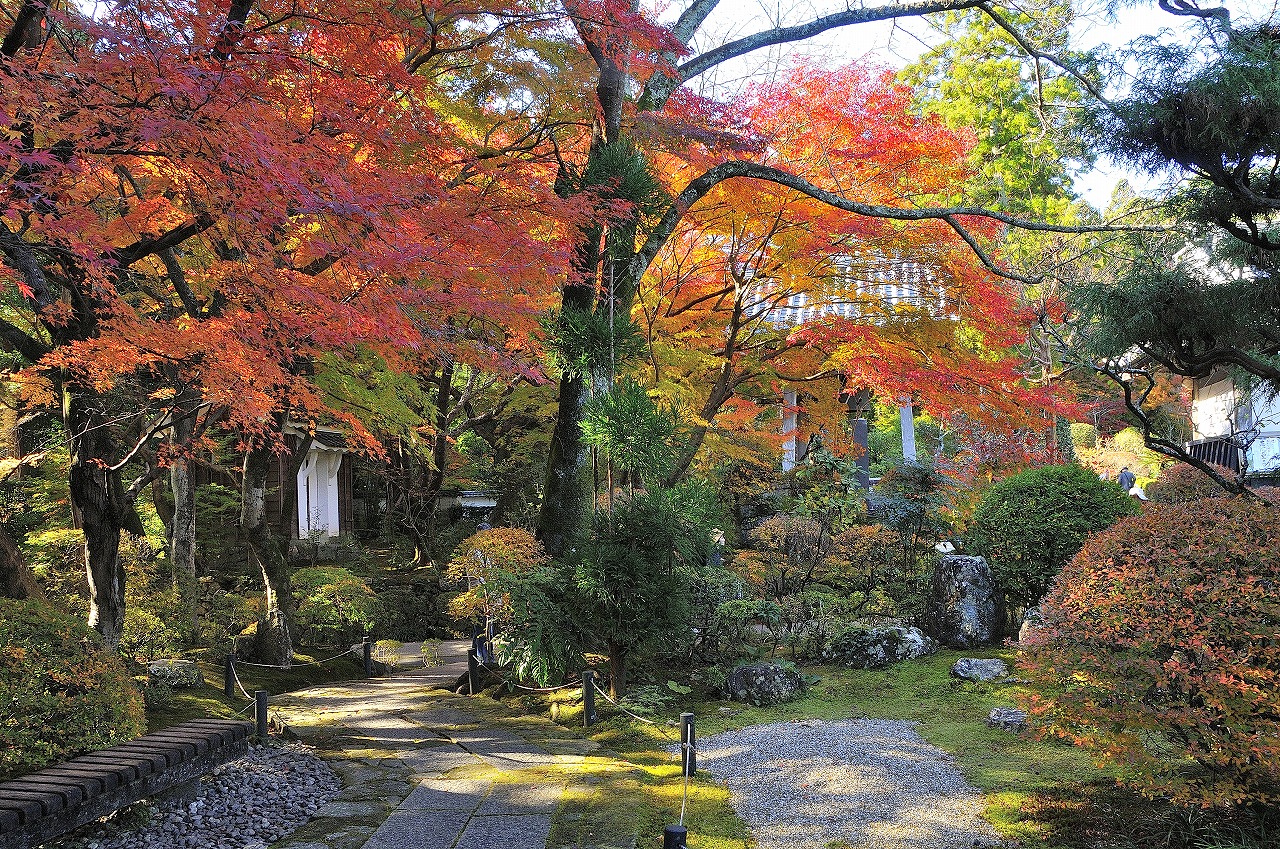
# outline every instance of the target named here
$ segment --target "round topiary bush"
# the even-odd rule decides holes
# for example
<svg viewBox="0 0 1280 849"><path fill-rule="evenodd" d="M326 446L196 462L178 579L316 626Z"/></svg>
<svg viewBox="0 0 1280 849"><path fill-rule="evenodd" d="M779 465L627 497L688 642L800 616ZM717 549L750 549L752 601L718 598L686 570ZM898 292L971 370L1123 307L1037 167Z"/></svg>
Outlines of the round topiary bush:
<svg viewBox="0 0 1280 849"><path fill-rule="evenodd" d="M1022 669L1039 687L1027 706L1046 731L1091 749L1120 766L1120 777L1147 793L1201 806L1280 802L1280 560L1275 545L1280 536L1280 509L1240 497L1174 505L1152 505L1144 515L1127 519L1091 538L1059 576L1041 609L1042 623L1023 644Z"/></svg>
<svg viewBox="0 0 1280 849"><path fill-rule="evenodd" d="M1018 473L995 485L979 503L965 538L969 550L986 557L991 565L998 589L1009 606L1023 608L1034 606L1047 590L1052 577L1074 556L1089 534L1108 527L1120 518L1140 510L1136 502L1122 491L1116 483L1101 480L1092 471L1077 465L1045 466Z"/></svg>
<svg viewBox="0 0 1280 849"><path fill-rule="evenodd" d="M103 647L96 632L77 619L36 601L0 599L0 722L4 743L0 747L0 780L136 737L146 730L142 697L118 655Z"/></svg>

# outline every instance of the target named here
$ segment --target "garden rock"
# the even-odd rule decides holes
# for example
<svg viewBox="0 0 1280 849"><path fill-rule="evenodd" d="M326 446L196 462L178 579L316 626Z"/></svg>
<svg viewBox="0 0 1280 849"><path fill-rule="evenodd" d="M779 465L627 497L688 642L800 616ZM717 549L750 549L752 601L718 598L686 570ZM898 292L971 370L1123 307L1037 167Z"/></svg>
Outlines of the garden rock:
<svg viewBox="0 0 1280 849"><path fill-rule="evenodd" d="M823 651L823 658L840 663L851 668L874 669L882 668L901 661L925 656L937 652L938 644L915 627L890 626L886 627L861 627L851 629L835 636Z"/></svg>
<svg viewBox="0 0 1280 849"><path fill-rule="evenodd" d="M725 689L731 699L759 706L778 704L791 701L800 695L804 688L804 681L794 668L775 663L761 662L736 667L727 676Z"/></svg>
<svg viewBox="0 0 1280 849"><path fill-rule="evenodd" d="M204 681L201 671L195 662L186 660L161 660L150 663L148 667L149 676L152 681L164 684L174 688L193 687L200 687L204 685Z"/></svg>
<svg viewBox="0 0 1280 849"><path fill-rule="evenodd" d="M991 710L986 721L987 726L1015 733L1020 732L1026 728L1027 713L1016 708L1008 707L996 707Z"/></svg>
<svg viewBox="0 0 1280 849"><path fill-rule="evenodd" d="M928 629L944 645L954 648L968 648L991 642L997 636L999 625L992 568L982 556L947 555L941 557L934 573L928 615Z"/></svg>
<svg viewBox="0 0 1280 849"><path fill-rule="evenodd" d="M1023 617L1023 621L1020 627L1018 635L1018 642L1022 643L1026 641L1027 637L1037 629L1043 626L1043 621L1041 616L1039 607L1034 607L1027 610Z"/></svg>
<svg viewBox="0 0 1280 849"><path fill-rule="evenodd" d="M951 674L962 679L979 682L989 682L1009 677L1009 669L1002 659L959 658L952 667Z"/></svg>

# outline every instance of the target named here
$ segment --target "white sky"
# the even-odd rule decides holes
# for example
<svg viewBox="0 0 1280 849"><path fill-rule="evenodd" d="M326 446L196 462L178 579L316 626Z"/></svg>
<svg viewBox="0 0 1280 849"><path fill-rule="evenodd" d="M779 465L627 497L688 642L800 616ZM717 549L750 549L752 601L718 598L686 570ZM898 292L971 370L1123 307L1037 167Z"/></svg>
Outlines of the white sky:
<svg viewBox="0 0 1280 849"><path fill-rule="evenodd" d="M727 64L690 85L735 87L748 79L765 77L777 69L779 56L826 56L833 64L858 59L870 59L892 67L901 67L917 58L927 44L938 41L938 35L920 18L845 27L798 45L786 45L750 60ZM1079 48L1105 43L1119 47L1144 34L1154 34L1160 27L1187 30L1196 24L1161 11L1152 0L1132 0L1111 19L1104 11L1105 0L1077 0L1078 19L1073 31ZM694 46L703 49L768 27L771 22L795 23L845 7L843 3L826 0L801 0L792 4L774 0L722 0L703 30L710 35ZM1094 207L1105 207L1117 182L1125 177L1137 188L1157 188L1147 177L1128 173L1107 161L1076 179L1076 188ZM1234 21L1280 19L1280 0L1225 0L1221 4L1232 11ZM1205 6L1218 5L1206 0Z"/></svg>

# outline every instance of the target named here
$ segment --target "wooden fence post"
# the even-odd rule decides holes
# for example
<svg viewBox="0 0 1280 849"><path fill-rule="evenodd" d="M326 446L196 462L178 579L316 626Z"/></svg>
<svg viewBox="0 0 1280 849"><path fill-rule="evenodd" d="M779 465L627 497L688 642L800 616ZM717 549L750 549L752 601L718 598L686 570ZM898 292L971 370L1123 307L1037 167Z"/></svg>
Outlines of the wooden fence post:
<svg viewBox="0 0 1280 849"><path fill-rule="evenodd" d="M693 776L696 772L696 747L694 713L682 713L680 717L682 764L682 774L686 776Z"/></svg>
<svg viewBox="0 0 1280 849"><path fill-rule="evenodd" d="M268 692L264 690L255 690L255 706L256 712L257 734L261 743L265 743L268 736Z"/></svg>
<svg viewBox="0 0 1280 849"><path fill-rule="evenodd" d="M224 668L224 695L228 697L233 697L236 677L235 668L235 652L231 651L226 656Z"/></svg>

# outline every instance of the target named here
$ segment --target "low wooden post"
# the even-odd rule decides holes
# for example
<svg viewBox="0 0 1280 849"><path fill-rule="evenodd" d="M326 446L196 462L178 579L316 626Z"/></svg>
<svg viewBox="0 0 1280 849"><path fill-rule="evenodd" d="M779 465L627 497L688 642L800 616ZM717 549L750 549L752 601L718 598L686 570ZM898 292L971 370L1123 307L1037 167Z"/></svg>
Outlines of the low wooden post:
<svg viewBox="0 0 1280 849"><path fill-rule="evenodd" d="M479 660L476 652L473 648L468 651L468 691L470 695L474 695L478 693L480 688L479 685L480 674L479 669Z"/></svg>
<svg viewBox="0 0 1280 849"><path fill-rule="evenodd" d="M584 670L581 674L584 711L584 726L588 727L594 724L598 719L595 707L595 699L594 670Z"/></svg>
<svg viewBox="0 0 1280 849"><path fill-rule="evenodd" d="M663 849L686 849L687 828L680 825L669 825L664 828L663 837Z"/></svg>
<svg viewBox="0 0 1280 849"><path fill-rule="evenodd" d="M224 667L224 695L228 697L233 696L236 676L235 669L235 652L233 651L227 654Z"/></svg>
<svg viewBox="0 0 1280 849"><path fill-rule="evenodd" d="M264 690L255 690L255 701L257 732L260 742L265 742L268 736L268 692Z"/></svg>
<svg viewBox="0 0 1280 849"><path fill-rule="evenodd" d="M363 663L365 677L373 677L372 643L369 637L365 636L362 641Z"/></svg>
<svg viewBox="0 0 1280 849"><path fill-rule="evenodd" d="M686 776L693 776L696 772L696 744L694 718L694 713L682 713L680 717L680 727L682 774Z"/></svg>

